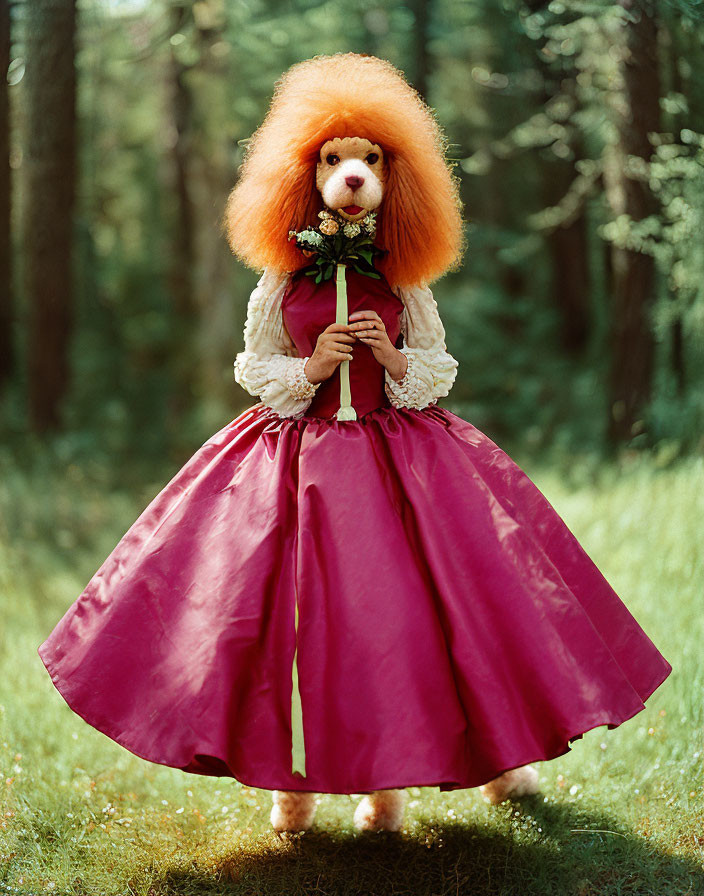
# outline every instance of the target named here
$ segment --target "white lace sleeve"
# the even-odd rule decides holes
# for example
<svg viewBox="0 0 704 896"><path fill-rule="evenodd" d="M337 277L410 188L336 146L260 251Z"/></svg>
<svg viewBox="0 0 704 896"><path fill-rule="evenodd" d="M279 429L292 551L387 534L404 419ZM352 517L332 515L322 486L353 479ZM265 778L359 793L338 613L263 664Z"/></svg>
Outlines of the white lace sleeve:
<svg viewBox="0 0 704 896"><path fill-rule="evenodd" d="M400 381L395 381L386 371L385 382L386 392L393 406L421 409L449 394L457 373L458 361L446 351L445 331L438 312L437 303L428 287L417 287L399 289L398 293L405 306L401 316L401 328L404 338L404 346L399 350L407 356L408 366L406 373Z"/></svg>
<svg viewBox="0 0 704 896"><path fill-rule="evenodd" d="M234 378L250 395L259 396L262 402L283 417L301 417L310 404L319 384L312 384L305 375L304 367L308 357L300 358L283 322L281 303L290 279L290 274L265 270L249 298L244 334L244 351L237 354L234 364Z"/></svg>

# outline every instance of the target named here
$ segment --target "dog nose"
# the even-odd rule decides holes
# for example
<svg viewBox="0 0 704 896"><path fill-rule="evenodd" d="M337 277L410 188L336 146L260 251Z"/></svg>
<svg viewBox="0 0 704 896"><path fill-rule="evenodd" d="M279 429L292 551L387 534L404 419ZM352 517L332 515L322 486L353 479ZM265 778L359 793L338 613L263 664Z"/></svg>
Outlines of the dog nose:
<svg viewBox="0 0 704 896"><path fill-rule="evenodd" d="M345 179L346 184L353 190L355 190L362 186L364 182L364 178L360 176L347 176Z"/></svg>

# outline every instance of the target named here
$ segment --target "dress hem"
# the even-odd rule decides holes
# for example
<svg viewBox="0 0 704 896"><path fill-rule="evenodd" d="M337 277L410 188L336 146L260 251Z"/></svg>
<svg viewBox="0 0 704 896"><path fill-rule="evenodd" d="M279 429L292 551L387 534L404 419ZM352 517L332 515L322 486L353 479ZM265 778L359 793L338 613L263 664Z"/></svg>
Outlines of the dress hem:
<svg viewBox="0 0 704 896"><path fill-rule="evenodd" d="M575 733L563 739L558 751L544 750L545 755L528 754L518 762L500 768L485 779L470 781L455 780L447 776L441 776L441 780L432 780L421 783L417 780L404 783L397 783L332 790L318 787L293 786L291 781L277 785L271 782L256 784L247 776L231 773L222 775L199 771L191 771L188 767L148 756L129 745L124 738L108 733L112 725L90 719L68 698L61 678L52 668L53 664L43 654L43 643L37 651L56 688L72 711L82 718L85 722L140 759L189 773L210 777L232 778L245 786L271 791L282 790L343 795L369 793L376 790L395 789L405 789L413 787L439 787L441 792L476 788L493 780L505 772L535 762L549 761L571 752L573 741L580 739L586 733L604 725L610 730L614 729L635 716L645 708L645 702L672 672L672 666L666 661L665 673L657 677L656 682L641 699L641 704L629 714L616 719L611 715L607 718L596 716L601 720L581 723ZM198 755L208 756L221 762L229 768L226 761L211 754L194 753L189 766ZM306 781L301 778L300 785ZM293 783L299 785L298 780Z"/></svg>

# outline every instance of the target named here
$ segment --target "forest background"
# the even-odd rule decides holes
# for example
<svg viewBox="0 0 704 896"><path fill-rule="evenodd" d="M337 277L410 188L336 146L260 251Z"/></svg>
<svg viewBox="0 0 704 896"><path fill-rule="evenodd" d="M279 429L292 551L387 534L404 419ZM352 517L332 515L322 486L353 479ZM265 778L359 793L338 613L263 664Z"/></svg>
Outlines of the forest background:
<svg viewBox="0 0 704 896"><path fill-rule="evenodd" d="M704 0L346 0L0 0L0 182L0 895L163 896L398 893L554 896L684 896L704 893L703 599L704 433ZM290 65L309 56L350 50L382 56L401 69L434 109L446 133L465 208L467 247L462 268L433 285L459 376L442 404L474 424L517 460L548 498L674 669L640 714L614 731L589 731L568 755L540 765L540 793L521 802L488 807L476 789L447 794L413 787L402 838L365 840L352 829L352 796L322 794L315 832L283 841L270 829L270 795L229 780L193 776L139 759L81 721L57 694L36 650L139 515L202 444L255 402L232 378L250 293L258 277L230 255L221 222L248 140L264 116L276 81Z"/></svg>
<svg viewBox="0 0 704 896"><path fill-rule="evenodd" d="M311 55L352 50L386 57L402 70L434 109L448 136L465 207L468 243L462 268L434 285L451 351L461 363L455 387L445 403L507 449L523 455L593 458L595 464L616 452L652 452L659 465L704 449L704 6L697 0L544 3L539 0L365 0L351 5L340 0L85 0L0 3L0 64L9 74L0 87L0 413L5 441L19 456L52 446L62 459L102 458L121 475L143 462L176 465L253 401L232 379L248 298L257 276L231 257L222 228L223 206L236 178L247 140L266 112L275 82L290 65Z"/></svg>

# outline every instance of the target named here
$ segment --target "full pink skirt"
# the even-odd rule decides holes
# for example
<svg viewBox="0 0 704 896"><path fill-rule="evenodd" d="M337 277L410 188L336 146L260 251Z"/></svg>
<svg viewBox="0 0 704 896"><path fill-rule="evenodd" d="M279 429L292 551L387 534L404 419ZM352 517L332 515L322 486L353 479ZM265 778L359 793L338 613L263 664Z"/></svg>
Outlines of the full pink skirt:
<svg viewBox="0 0 704 896"><path fill-rule="evenodd" d="M672 670L541 492L505 452L469 422L436 405L423 410L380 408L351 423L317 418L282 419L259 403L238 416L203 445L143 512L38 650L52 680L71 708L90 724L141 758L194 773L227 776L259 788L351 793L415 785L451 790L483 784L508 769L566 753L570 741L598 725L616 726L636 714ZM296 601L299 609L297 662L305 738L306 776L291 773L291 707Z"/></svg>

